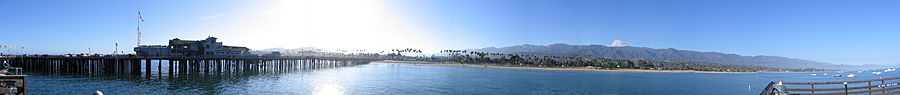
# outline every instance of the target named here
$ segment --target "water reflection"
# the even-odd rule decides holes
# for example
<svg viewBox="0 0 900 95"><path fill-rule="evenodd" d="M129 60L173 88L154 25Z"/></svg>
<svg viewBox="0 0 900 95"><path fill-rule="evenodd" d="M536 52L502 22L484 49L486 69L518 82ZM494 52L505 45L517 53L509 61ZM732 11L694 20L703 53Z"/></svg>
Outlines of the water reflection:
<svg viewBox="0 0 900 95"><path fill-rule="evenodd" d="M281 69L277 68L268 68L280 65L261 63L258 68L229 70L223 69L197 70L176 71L171 72L166 70L157 70L157 68L169 68L168 62L161 60L162 66L153 65L154 70L146 74L107 73L101 74L65 73L42 72L38 71L26 72L26 74L30 75L29 80L31 87L30 92L37 94L89 94L95 91L102 91L106 94L215 94L258 94L262 93L279 94L303 94L305 93L289 92L265 91L268 89L249 89L250 87L261 86L260 84L276 86L279 81L284 81L283 77L290 74L318 72L316 71L340 68L332 66L296 65L296 68ZM343 94L342 88L334 79L336 78L320 77L323 79L312 79L324 81L313 82L316 86L314 94L325 94L330 95ZM302 61L299 63L342 63L335 61ZM289 80L297 80L295 79L286 79Z"/></svg>
<svg viewBox="0 0 900 95"><path fill-rule="evenodd" d="M315 93L317 95L343 95L342 88L338 85L333 84L329 84L325 83L327 84L322 84L317 87L316 86Z"/></svg>

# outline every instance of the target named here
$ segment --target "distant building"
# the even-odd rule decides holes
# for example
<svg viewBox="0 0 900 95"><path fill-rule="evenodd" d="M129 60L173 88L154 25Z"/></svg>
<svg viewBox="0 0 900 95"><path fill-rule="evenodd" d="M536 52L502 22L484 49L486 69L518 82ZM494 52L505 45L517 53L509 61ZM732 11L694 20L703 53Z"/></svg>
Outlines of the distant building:
<svg viewBox="0 0 900 95"><path fill-rule="evenodd" d="M261 55L264 57L280 57L281 55L281 53L279 52L272 52L272 53Z"/></svg>
<svg viewBox="0 0 900 95"><path fill-rule="evenodd" d="M250 49L245 47L233 46L225 46L220 42L216 42L217 38L213 37L209 37L204 40L183 40L176 38L169 41L169 45L144 45L134 48L135 52L140 56L255 56L250 53Z"/></svg>
<svg viewBox="0 0 900 95"><path fill-rule="evenodd" d="M148 55L165 56L169 56L173 55L172 51L173 50L168 47L170 46L160 45L145 45L138 47L134 48L135 52L139 55Z"/></svg>

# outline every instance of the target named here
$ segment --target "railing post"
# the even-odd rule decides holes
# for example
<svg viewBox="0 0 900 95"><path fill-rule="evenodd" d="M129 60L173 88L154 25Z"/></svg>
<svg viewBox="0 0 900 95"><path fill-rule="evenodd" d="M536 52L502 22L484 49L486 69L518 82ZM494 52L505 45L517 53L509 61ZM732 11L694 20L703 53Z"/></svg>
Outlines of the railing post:
<svg viewBox="0 0 900 95"><path fill-rule="evenodd" d="M881 89L879 90L882 90L882 93L880 93L884 95L885 93L886 95L885 91L886 93L884 81L883 77L878 80L881 80Z"/></svg>
<svg viewBox="0 0 900 95"><path fill-rule="evenodd" d="M845 80L845 82L843 82L845 89L845 95L848 95L849 94L848 89L848 84Z"/></svg>
<svg viewBox="0 0 900 95"><path fill-rule="evenodd" d="M815 86L814 88L815 82L812 82L810 86L811 86L811 94L815 94Z"/></svg>
<svg viewBox="0 0 900 95"><path fill-rule="evenodd" d="M871 95L871 87L872 89L871 85L872 87L871 81L872 83L871 79L869 82L868 80L868 88L867 86L868 90L867 91L869 95Z"/></svg>

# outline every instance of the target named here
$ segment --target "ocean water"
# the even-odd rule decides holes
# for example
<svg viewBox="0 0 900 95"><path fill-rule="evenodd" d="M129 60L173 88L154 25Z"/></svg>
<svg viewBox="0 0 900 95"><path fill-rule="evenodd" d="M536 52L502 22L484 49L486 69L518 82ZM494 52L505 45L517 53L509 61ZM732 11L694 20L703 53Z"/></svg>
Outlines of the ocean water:
<svg viewBox="0 0 900 95"><path fill-rule="evenodd" d="M50 94L91 94L98 90L110 95L127 94L259 94L271 95L275 94L328 95L440 95L444 94L457 95L519 95L542 94L562 94L567 95L580 94L603 95L746 95L757 94L771 81L832 81L851 80L845 77L831 77L835 74L856 74L858 79L868 79L882 77L893 77L899 75L894 72L886 72L879 75L871 74L869 70L861 73L853 72L821 72L814 76L809 73L755 73L733 74L698 73L617 72L527 70L477 67L444 66L386 63L371 63L362 65L331 68L305 69L281 72L253 73L239 73L184 75L168 75L155 72L151 76L139 75L116 75L88 76L49 74L33 74L29 76L30 93L39 95ZM831 75L822 75L827 73Z"/></svg>

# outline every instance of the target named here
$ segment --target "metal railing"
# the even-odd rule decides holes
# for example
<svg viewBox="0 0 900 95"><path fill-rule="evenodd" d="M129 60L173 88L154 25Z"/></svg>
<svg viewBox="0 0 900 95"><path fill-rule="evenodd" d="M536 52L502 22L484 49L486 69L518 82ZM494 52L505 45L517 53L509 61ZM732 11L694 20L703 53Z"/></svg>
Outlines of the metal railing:
<svg viewBox="0 0 900 95"><path fill-rule="evenodd" d="M10 67L7 72L7 75L23 75L22 70L22 68L18 67Z"/></svg>
<svg viewBox="0 0 900 95"><path fill-rule="evenodd" d="M859 94L872 95L883 95L900 94L900 82L892 82L897 81L900 77L893 77L891 78L884 78L865 80L838 81L826 82L792 82L774 81L769 83L766 87L759 95L855 95Z"/></svg>

